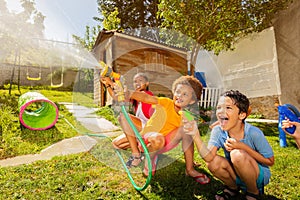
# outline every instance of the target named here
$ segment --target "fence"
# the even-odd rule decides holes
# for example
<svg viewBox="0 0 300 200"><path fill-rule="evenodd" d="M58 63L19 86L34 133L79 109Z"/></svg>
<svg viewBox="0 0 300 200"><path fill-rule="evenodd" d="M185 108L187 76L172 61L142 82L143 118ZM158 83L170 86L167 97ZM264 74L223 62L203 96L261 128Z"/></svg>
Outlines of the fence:
<svg viewBox="0 0 300 200"><path fill-rule="evenodd" d="M207 108L211 108L216 107L218 100L219 97L223 91L223 89L221 88L210 88L207 87L203 88L203 89L201 98L199 102L199 106L206 109Z"/></svg>

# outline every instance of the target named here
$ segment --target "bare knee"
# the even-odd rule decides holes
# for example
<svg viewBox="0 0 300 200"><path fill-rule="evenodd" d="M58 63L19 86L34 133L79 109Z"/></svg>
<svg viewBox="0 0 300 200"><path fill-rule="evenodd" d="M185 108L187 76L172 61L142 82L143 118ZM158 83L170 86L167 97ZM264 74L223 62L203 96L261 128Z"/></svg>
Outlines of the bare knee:
<svg viewBox="0 0 300 200"><path fill-rule="evenodd" d="M165 144L165 139L163 135L159 133L152 133L147 137L148 139L148 143L149 141L148 148L152 151L157 151L163 148Z"/></svg>
<svg viewBox="0 0 300 200"><path fill-rule="evenodd" d="M112 140L112 144L114 147L115 148L119 148L119 140L116 138Z"/></svg>
<svg viewBox="0 0 300 200"><path fill-rule="evenodd" d="M234 166L238 166L242 165L242 166L244 165L246 161L249 156L250 155L245 152L246 151L236 149L230 152L231 161Z"/></svg>
<svg viewBox="0 0 300 200"><path fill-rule="evenodd" d="M218 156L216 156L212 161L208 162L206 162L206 164L209 170L214 174L221 170L225 168L230 167L229 165L230 165L226 159L222 157Z"/></svg>
<svg viewBox="0 0 300 200"><path fill-rule="evenodd" d="M116 138L112 140L112 143L114 147L119 147L121 143L121 139L120 138Z"/></svg>
<svg viewBox="0 0 300 200"><path fill-rule="evenodd" d="M206 164L209 170L213 173L219 169L220 167L220 159L216 156L217 157L213 157L215 158L209 162L206 162Z"/></svg>
<svg viewBox="0 0 300 200"><path fill-rule="evenodd" d="M121 135L116 138L112 140L112 144L114 148L119 149L125 149L129 148L129 144L127 139L125 135L123 134Z"/></svg>

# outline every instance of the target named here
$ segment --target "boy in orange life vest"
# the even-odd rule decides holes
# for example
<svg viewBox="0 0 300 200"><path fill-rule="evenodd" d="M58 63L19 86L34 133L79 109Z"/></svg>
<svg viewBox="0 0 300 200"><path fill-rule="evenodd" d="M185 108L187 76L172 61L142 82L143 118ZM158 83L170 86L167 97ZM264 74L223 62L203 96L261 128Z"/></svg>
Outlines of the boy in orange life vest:
<svg viewBox="0 0 300 200"><path fill-rule="evenodd" d="M130 91L129 94L130 99L132 99L154 105L156 110L140 133L142 136L148 149L152 162L152 173L154 176L157 163L158 155L168 151L176 147L181 140L185 158L186 166L186 175L193 177L195 181L201 184L206 184L210 182L210 179L204 174L200 173L194 169L193 163L194 149L193 138L189 135L185 134L181 125L181 118L179 111L196 104L202 93L202 85L197 79L191 76L182 76L175 80L172 86L173 99L153 96L137 91ZM134 140L129 142L131 147L138 148L138 141ZM148 166L146 162L143 171L145 175L148 175Z"/></svg>

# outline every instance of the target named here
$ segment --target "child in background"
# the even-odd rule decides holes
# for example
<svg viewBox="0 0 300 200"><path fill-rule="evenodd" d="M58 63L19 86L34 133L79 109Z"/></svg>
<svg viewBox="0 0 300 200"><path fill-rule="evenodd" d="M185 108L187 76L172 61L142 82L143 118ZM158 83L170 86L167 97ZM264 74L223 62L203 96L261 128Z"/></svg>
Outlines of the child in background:
<svg viewBox="0 0 300 200"><path fill-rule="evenodd" d="M245 120L248 114L249 104L249 99L238 91L231 90L224 93L221 96L218 103L216 112L218 123L212 130L208 144L208 148L202 141L198 130L195 126L195 122L190 122L186 120L183 120L184 126L194 127L189 130L185 130L190 133L194 134L194 141L201 157L206 161L208 168L214 176L220 179L225 185L224 190L220 191L215 195L215 199L220 200L230 199L230 198L238 195L240 188L246 191L246 199L250 200L259 198L260 191L269 182L271 174L269 167L274 164L274 154L272 149L261 130L245 122ZM224 151L225 157L216 154L221 147Z"/></svg>
<svg viewBox="0 0 300 200"><path fill-rule="evenodd" d="M135 115L129 115L133 123L139 132L140 132L154 111L151 104L140 102L135 100L131 100L134 110ZM118 119L121 127L124 133L113 140L112 142L115 148L128 149L130 145L129 141L136 140L136 138L131 136L135 134L134 133L127 121L122 113L121 113ZM143 92L144 93L153 96L153 93L149 89L149 79L145 73L137 73L133 78L133 84L135 91ZM133 166L137 166L143 159L143 157L137 147L132 147L132 154L126 164L128 168ZM113 88L114 84L109 77L104 77L100 80L102 80L111 96L116 100L118 98L114 94Z"/></svg>
<svg viewBox="0 0 300 200"><path fill-rule="evenodd" d="M186 175L191 176L196 181L201 184L206 184L210 182L210 179L204 174L200 173L194 169L193 162L194 150L194 146L192 138L190 135L184 134L183 129L181 126L181 118L179 111L194 105L198 102L202 93L202 85L197 79L191 76L182 76L174 81L172 87L173 99L161 97L152 96L140 91L130 91L129 94L130 99L134 99L138 101L154 105L156 110L140 133L148 149L152 162L152 173L154 176L157 163L158 155L175 148L182 139L182 148L184 152L186 167ZM135 148L139 146L138 142L135 140L129 142L131 147ZM148 165L146 161L143 173L147 176L148 174ZM141 147L139 151L142 151Z"/></svg>
<svg viewBox="0 0 300 200"><path fill-rule="evenodd" d="M294 138L297 146L299 150L300 148L300 124L299 122L295 122L289 121L289 119L282 121L282 128L286 134ZM294 126L296 126L296 129L294 133L292 134L289 133L284 129L289 128Z"/></svg>

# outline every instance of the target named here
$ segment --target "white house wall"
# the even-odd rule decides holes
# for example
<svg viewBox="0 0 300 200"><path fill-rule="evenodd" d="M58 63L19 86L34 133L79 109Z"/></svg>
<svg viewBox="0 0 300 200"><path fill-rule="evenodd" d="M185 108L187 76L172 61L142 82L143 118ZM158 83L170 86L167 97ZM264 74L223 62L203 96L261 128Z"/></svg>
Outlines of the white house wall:
<svg viewBox="0 0 300 200"><path fill-rule="evenodd" d="M300 52L300 1L296 0L290 5L288 9L281 12L278 16L274 23L276 40L277 46L278 62L280 78L281 87L282 93L280 97L280 104L291 104L295 106L300 110Z"/></svg>
<svg viewBox="0 0 300 200"><path fill-rule="evenodd" d="M270 28L260 33L256 33L241 40L235 45L235 50L223 52L218 56L216 58L216 64L220 72L225 89L231 89L238 90L245 94L250 98L275 95L281 95L279 76L278 75L278 68L275 37L274 34L274 29Z"/></svg>
<svg viewBox="0 0 300 200"><path fill-rule="evenodd" d="M204 72L206 80L207 87L212 88L224 88L222 77L219 70L217 65L216 64L217 57L212 53L211 52L203 51L203 50L198 52L196 63L195 66L195 71L198 72Z"/></svg>

